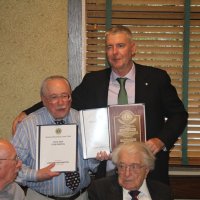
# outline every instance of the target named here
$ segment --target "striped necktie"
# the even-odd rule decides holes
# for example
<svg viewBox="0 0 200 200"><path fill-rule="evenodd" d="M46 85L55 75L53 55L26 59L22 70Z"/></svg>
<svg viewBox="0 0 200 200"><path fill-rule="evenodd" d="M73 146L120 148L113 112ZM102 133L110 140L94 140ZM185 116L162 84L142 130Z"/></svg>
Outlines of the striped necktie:
<svg viewBox="0 0 200 200"><path fill-rule="evenodd" d="M127 78L117 78L116 80L118 81L120 85L120 89L118 95L118 104L128 104L128 100L127 93L125 87L125 85Z"/></svg>

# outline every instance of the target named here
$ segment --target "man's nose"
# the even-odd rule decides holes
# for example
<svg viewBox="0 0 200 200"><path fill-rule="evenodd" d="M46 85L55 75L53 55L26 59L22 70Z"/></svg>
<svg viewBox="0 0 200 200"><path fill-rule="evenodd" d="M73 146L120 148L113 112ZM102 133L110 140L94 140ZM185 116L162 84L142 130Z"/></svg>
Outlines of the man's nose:
<svg viewBox="0 0 200 200"><path fill-rule="evenodd" d="M115 46L113 46L113 54L117 54L118 52L118 48Z"/></svg>
<svg viewBox="0 0 200 200"><path fill-rule="evenodd" d="M125 169L125 175L128 176L130 175L130 168L127 166Z"/></svg>
<svg viewBox="0 0 200 200"><path fill-rule="evenodd" d="M63 97L59 96L58 99L57 103L58 101L58 104L63 104L64 100Z"/></svg>

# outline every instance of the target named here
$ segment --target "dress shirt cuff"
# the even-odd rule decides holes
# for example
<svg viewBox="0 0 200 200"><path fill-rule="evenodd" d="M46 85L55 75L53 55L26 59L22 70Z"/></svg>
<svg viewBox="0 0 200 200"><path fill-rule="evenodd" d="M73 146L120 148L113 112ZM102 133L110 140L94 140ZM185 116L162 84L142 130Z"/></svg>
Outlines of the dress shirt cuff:
<svg viewBox="0 0 200 200"><path fill-rule="evenodd" d="M25 165L23 165L21 170L20 171L18 175L20 179L22 179L24 181L37 181L37 171L35 169L31 169Z"/></svg>
<svg viewBox="0 0 200 200"><path fill-rule="evenodd" d="M88 159L89 170L90 169L94 174L96 172L100 163L101 162L95 159L92 158Z"/></svg>

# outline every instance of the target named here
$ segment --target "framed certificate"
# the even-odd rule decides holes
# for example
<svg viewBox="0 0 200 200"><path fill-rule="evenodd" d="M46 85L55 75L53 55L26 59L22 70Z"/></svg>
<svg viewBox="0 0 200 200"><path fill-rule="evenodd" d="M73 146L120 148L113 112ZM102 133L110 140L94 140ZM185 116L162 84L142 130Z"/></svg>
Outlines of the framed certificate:
<svg viewBox="0 0 200 200"><path fill-rule="evenodd" d="M37 134L36 155L36 169L40 169L45 167L54 162L55 162L55 167L51 170L61 172L66 171L75 171L76 169L77 144L77 125L75 124L69 124L65 125L39 125L37 129Z"/></svg>
<svg viewBox="0 0 200 200"><path fill-rule="evenodd" d="M109 130L108 117L107 112L107 108L100 108L96 109L80 110L80 117L81 129L82 139L83 151L84 159L91 158L95 158L98 152L103 151L107 151L105 152L110 153Z"/></svg>

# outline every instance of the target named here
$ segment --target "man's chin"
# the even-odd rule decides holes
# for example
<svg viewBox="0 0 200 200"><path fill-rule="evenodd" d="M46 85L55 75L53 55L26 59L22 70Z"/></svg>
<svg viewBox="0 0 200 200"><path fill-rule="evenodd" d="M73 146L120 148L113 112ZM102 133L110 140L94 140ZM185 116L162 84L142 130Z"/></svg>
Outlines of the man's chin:
<svg viewBox="0 0 200 200"><path fill-rule="evenodd" d="M128 185L124 185L123 188L127 190L132 190L132 187Z"/></svg>
<svg viewBox="0 0 200 200"><path fill-rule="evenodd" d="M132 180L131 182L129 181L125 182L122 184L122 187L126 189L127 190L132 190L133 188Z"/></svg>
<svg viewBox="0 0 200 200"><path fill-rule="evenodd" d="M64 111L63 112L61 111L58 113L57 113L55 118L57 119L61 119L65 118L68 114L68 112Z"/></svg>
<svg viewBox="0 0 200 200"><path fill-rule="evenodd" d="M112 64L114 65L112 65L114 69L118 70L119 69L121 68L121 64L118 62L114 63Z"/></svg>

